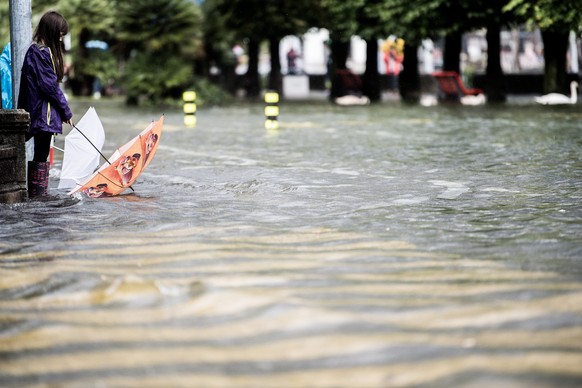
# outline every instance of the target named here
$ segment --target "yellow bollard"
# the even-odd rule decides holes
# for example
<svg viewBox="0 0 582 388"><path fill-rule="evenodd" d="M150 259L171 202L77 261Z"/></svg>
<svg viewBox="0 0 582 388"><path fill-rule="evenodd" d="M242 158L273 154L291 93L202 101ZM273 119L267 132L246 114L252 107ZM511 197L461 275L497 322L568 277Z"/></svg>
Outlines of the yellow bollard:
<svg viewBox="0 0 582 388"><path fill-rule="evenodd" d="M192 91L185 91L183 94L183 99L184 103L183 107L184 115L184 124L188 127L195 127L197 122L196 113L197 107L195 102L196 98L196 92Z"/></svg>
<svg viewBox="0 0 582 388"><path fill-rule="evenodd" d="M274 91L270 91L265 93L265 104L266 102L265 111L266 120L265 123L265 128L269 130L274 130L279 129L279 121L278 123L279 109L278 105L279 99L279 94Z"/></svg>

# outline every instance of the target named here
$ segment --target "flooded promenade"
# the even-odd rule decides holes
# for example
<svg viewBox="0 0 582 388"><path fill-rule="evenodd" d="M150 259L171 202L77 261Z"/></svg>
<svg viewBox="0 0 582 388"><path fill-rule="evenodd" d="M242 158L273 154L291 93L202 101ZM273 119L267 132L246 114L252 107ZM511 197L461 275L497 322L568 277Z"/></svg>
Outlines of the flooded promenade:
<svg viewBox="0 0 582 388"><path fill-rule="evenodd" d="M582 108L578 105L550 108L516 101L502 106L408 106L396 101L361 107L337 107L324 102L281 102L280 131L264 130L264 108L260 103L199 110L197 128L185 128L181 110L131 109L106 101L74 101L72 107L77 119L93 104L107 132L104 153L108 155L164 113L164 132L155 158L130 191L113 198L68 197L53 176L49 199L0 207L0 387L573 387L582 385ZM58 174L60 159L57 154L54 172Z"/></svg>

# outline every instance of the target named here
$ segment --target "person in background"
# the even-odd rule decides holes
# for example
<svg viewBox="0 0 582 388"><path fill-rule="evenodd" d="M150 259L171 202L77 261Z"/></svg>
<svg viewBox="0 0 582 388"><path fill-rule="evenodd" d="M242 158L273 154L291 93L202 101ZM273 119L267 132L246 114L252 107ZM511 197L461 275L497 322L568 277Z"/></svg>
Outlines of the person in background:
<svg viewBox="0 0 582 388"><path fill-rule="evenodd" d="M22 68L22 73L18 99L18 108L26 110L30 115L30 127L26 139L34 138L34 155L33 160L28 162L28 187L29 197L48 195L49 164L47 160L50 152L51 141L53 135L62 133L62 124L66 123L72 126L72 114L65 97L59 86L64 74L64 64L62 39L69 31L68 23L62 15L54 11L49 11L42 16L33 36L33 41L25 56Z"/></svg>
<svg viewBox="0 0 582 388"><path fill-rule="evenodd" d="M10 43L8 43L4 48L0 57L0 76L1 84L0 82L1 98L1 109L12 109L12 79Z"/></svg>
<svg viewBox="0 0 582 388"><path fill-rule="evenodd" d="M299 73L298 71L297 64L297 60L299 56L297 52L295 51L293 47L287 52L288 72L288 74L294 75Z"/></svg>

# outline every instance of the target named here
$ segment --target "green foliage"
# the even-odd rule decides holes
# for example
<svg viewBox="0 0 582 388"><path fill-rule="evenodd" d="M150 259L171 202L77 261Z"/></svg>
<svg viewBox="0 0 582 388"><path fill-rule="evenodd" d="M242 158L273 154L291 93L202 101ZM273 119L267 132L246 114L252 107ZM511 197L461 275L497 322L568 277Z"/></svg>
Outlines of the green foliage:
<svg viewBox="0 0 582 388"><path fill-rule="evenodd" d="M0 1L0 20L2 20L2 23L0 23L0 44L1 48L10 41L10 25L9 21L10 17L9 8L9 1Z"/></svg>
<svg viewBox="0 0 582 388"><path fill-rule="evenodd" d="M505 12L514 12L519 21L527 24L531 27L538 27L543 30L550 30L558 32L567 32L571 30L578 31L582 31L582 16L580 0L510 0L504 8Z"/></svg>
<svg viewBox="0 0 582 388"><path fill-rule="evenodd" d="M466 17L462 2L453 2L445 0L367 0L356 10L357 20L357 33L366 38L383 37L392 34L403 37L408 41L417 41L429 37L433 38L444 35L449 31L460 29L460 23L466 21Z"/></svg>
<svg viewBox="0 0 582 388"><path fill-rule="evenodd" d="M78 56L74 62L75 66L75 73L83 72L81 74L97 78L104 83L108 82L113 84L117 83L119 79L119 75L116 58L110 50L106 51L98 49L89 49L87 58Z"/></svg>
<svg viewBox="0 0 582 388"><path fill-rule="evenodd" d="M0 3L0 44L2 47L10 41L10 0L2 0ZM53 9L58 9L59 0L34 0L31 5L33 16L33 24L36 24L44 12L50 8Z"/></svg>
<svg viewBox="0 0 582 388"><path fill-rule="evenodd" d="M348 40L352 35L356 35L359 31L360 26L358 22L357 16L360 12L368 3L364 0L320 0L322 12L322 27L329 29L334 37L344 40Z"/></svg>
<svg viewBox="0 0 582 388"><path fill-rule="evenodd" d="M179 98L183 90L193 82L193 75L191 65L179 57L171 55L161 55L160 53L144 52L137 52L133 58L128 62L127 66L122 78L129 99L138 99L143 96L152 103L161 103L167 98Z"/></svg>
<svg viewBox="0 0 582 388"><path fill-rule="evenodd" d="M315 23L315 19L310 17L318 12L307 12L316 10L316 2L312 0L288 0L276 1L254 0L205 0L205 6L209 19L222 19L223 26L236 33L238 39L247 38L251 39L282 38L287 35L294 34L300 34L308 30L312 25L309 21Z"/></svg>
<svg viewBox="0 0 582 388"><path fill-rule="evenodd" d="M205 47L205 52L207 59L222 66L226 65L234 68L236 64L236 59L231 49L237 41L236 32L226 27L226 21L219 10L220 2L213 0L207 0L201 6L204 17L203 32Z"/></svg>
<svg viewBox="0 0 582 388"><path fill-rule="evenodd" d="M65 17L69 23L71 35L78 37L82 31L88 31L89 39L98 39L107 40L112 38L115 15L114 3L113 0L61 0L62 5L59 9Z"/></svg>
<svg viewBox="0 0 582 388"><path fill-rule="evenodd" d="M194 84L201 98L210 101L224 100L222 92L211 84L193 78L194 62L214 63L223 68L234 69L233 45L248 39L256 42L282 38L287 35L299 35L313 27L324 27L331 31L334 41L347 42L350 36L357 34L366 39L374 39L393 34L413 43L427 37L437 38L452 32L462 32L491 25L525 24L554 32L582 31L582 14L579 0L235 0L206 0L199 6L192 0L33 0L33 25L47 9L59 10L69 21L72 38L72 59L76 77L88 79L95 76L103 80L118 80L126 84L122 86L133 99L140 96L156 101L180 94L183 89ZM0 1L0 42L3 46L9 39L9 1ZM106 41L111 48L108 52L84 48L84 42L94 39ZM204 97L203 89L208 91L208 97Z"/></svg>
<svg viewBox="0 0 582 388"><path fill-rule="evenodd" d="M138 49L150 52L163 52L178 54L195 51L190 48L200 46L201 29L202 17L199 7L187 0L135 0L133 1L119 1L116 27L118 40L126 45L127 50Z"/></svg>
<svg viewBox="0 0 582 388"><path fill-rule="evenodd" d="M228 93L216 85L212 83L206 79L202 78L196 78L188 89L191 90L195 90L197 94L197 104L202 107L207 106L217 106L229 104L233 102L233 97Z"/></svg>
<svg viewBox="0 0 582 388"><path fill-rule="evenodd" d="M191 68L178 59L171 57L148 54L138 54L129 64L123 80L124 84L128 89L127 96L129 101L140 101L146 104L160 105L160 104L177 106L181 104L181 97L184 90L194 90L197 94L197 103L199 107L221 105L232 102L233 97L222 89L204 78L194 78ZM151 72L152 65L159 69L156 73Z"/></svg>
<svg viewBox="0 0 582 388"><path fill-rule="evenodd" d="M68 20L73 43L71 52L74 71L72 79L81 81L87 88L86 92L90 91L90 85L93 77L105 82L115 82L118 78L116 59L110 50L106 51L98 49L89 49L84 46L89 40L100 40L110 43L114 40L113 29L115 17L114 0L62 0L60 10Z"/></svg>
<svg viewBox="0 0 582 388"><path fill-rule="evenodd" d="M121 51L129 58L122 79L129 98L134 99L142 95L153 102L158 102L167 97L177 97L192 81L193 66L192 61L200 53L201 40L201 13L199 7L187 0L141 0L129 2L121 1L118 4L117 34Z"/></svg>

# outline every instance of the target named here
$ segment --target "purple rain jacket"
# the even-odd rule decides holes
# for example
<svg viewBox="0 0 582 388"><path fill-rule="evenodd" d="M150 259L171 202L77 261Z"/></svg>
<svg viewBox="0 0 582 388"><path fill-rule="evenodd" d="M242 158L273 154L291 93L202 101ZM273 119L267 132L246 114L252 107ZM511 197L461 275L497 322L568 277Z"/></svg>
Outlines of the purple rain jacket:
<svg viewBox="0 0 582 388"><path fill-rule="evenodd" d="M33 135L41 131L56 133L62 133L62 123L72 118L72 114L65 97L59 86L50 51L48 47L33 43L28 49L23 62L18 102L18 108L26 110L30 115L30 126L29 133Z"/></svg>

